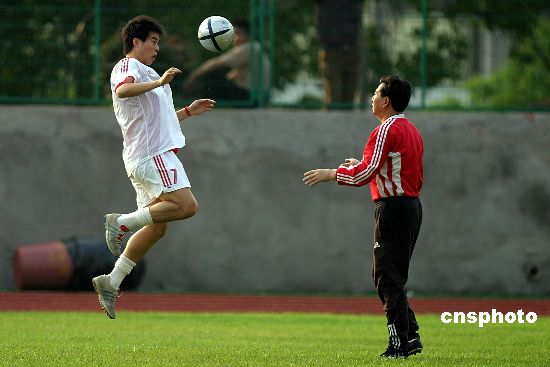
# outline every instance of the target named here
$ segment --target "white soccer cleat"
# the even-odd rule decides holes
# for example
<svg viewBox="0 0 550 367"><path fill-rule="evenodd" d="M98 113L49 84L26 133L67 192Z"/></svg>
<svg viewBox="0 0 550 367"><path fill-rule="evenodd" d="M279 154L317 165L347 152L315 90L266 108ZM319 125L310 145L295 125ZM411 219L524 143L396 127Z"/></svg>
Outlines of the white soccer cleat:
<svg viewBox="0 0 550 367"><path fill-rule="evenodd" d="M110 213L105 215L105 236L106 242L111 253L117 257L121 255L121 246L124 236L128 230L124 225L120 226L117 221L121 214Z"/></svg>
<svg viewBox="0 0 550 367"><path fill-rule="evenodd" d="M109 318L114 319L116 318L115 309L115 304L117 296L117 291L110 286L109 281L109 275L101 275L92 279L94 289L98 296L99 302L101 307L105 312Z"/></svg>

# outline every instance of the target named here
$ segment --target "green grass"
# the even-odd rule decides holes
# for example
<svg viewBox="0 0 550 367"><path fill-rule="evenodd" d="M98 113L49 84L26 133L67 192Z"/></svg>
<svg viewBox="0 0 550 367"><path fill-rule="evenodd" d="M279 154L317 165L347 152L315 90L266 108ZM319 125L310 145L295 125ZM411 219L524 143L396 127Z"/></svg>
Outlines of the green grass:
<svg viewBox="0 0 550 367"><path fill-rule="evenodd" d="M535 324L513 324L487 325L483 328L470 324L442 324L438 315L419 315L418 319L425 349L423 353L404 360L381 360L378 356L388 342L384 316L365 316L310 314L252 314L142 313L121 311L114 322L101 313L63 312L0 312L0 366L511 366L550 366L550 318L540 317Z"/></svg>

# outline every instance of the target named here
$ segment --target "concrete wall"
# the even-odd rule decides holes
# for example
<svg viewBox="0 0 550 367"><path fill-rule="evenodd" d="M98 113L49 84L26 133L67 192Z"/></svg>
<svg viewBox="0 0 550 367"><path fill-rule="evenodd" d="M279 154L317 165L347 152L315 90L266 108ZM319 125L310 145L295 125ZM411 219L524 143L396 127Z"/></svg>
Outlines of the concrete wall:
<svg viewBox="0 0 550 367"><path fill-rule="evenodd" d="M147 255L147 271L140 290L165 290L221 292L329 292L360 293L374 291L370 275L373 211L368 188L350 188L329 184L308 188L301 183L302 173L311 168L337 166L345 157L360 156L368 135L378 122L368 112L347 112L220 109L184 122L183 129L189 145L180 153L201 208L195 218L170 224L168 235ZM410 111L407 115L419 126L425 141L425 185L423 190L424 222L410 270L409 289L422 293L475 293L543 295L550 294L550 114L496 113L439 113ZM50 107L44 106L2 106L0 113L0 226L0 289L14 289L11 261L14 249L20 245L54 241L72 236L103 237L103 214L110 211L127 212L135 209L134 191L124 172L121 156L121 136L111 108Z"/></svg>

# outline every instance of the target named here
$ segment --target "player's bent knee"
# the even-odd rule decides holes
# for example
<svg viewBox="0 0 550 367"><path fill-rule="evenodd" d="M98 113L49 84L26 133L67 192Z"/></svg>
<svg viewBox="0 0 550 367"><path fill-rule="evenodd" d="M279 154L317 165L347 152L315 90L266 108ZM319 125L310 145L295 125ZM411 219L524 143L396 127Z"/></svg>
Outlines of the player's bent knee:
<svg viewBox="0 0 550 367"><path fill-rule="evenodd" d="M176 205L176 207L173 207L172 215L170 220L182 220L191 217L197 213L198 209L198 204L195 198L189 189L183 189L172 193L164 194L161 199L172 203Z"/></svg>
<svg viewBox="0 0 550 367"><path fill-rule="evenodd" d="M198 204L196 200L192 200L183 205L181 209L181 219L184 219L189 218L195 215L198 211Z"/></svg>
<svg viewBox="0 0 550 367"><path fill-rule="evenodd" d="M178 204L179 208L178 209L177 216L174 220L181 220L189 218L195 215L198 210L198 203L193 199L194 200L189 200L183 203Z"/></svg>

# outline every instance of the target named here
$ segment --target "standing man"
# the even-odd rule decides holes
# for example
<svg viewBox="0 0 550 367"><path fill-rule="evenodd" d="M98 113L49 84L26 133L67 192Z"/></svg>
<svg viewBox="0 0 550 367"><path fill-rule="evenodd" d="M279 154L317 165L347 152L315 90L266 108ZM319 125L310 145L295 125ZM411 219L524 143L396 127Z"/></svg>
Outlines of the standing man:
<svg viewBox="0 0 550 367"><path fill-rule="evenodd" d="M316 28L320 46L318 57L320 70L324 85L324 103L328 109L352 109L359 78L360 48L360 39L362 28L363 6L363 0L316 0Z"/></svg>
<svg viewBox="0 0 550 367"><path fill-rule="evenodd" d="M159 42L163 32L161 25L153 18L146 16L137 16L128 22L122 31L123 51L126 56L114 66L110 79L114 111L123 134L123 159L127 173L137 193L137 211L126 214L109 214L105 216L106 241L111 253L119 257L111 273L93 278L92 282L102 308L112 320L116 317L114 307L118 289L125 276L129 274L136 264L165 233L168 222L189 218L197 212L198 204L191 191L189 180L176 152L185 145L185 138L181 131L180 120L214 109L215 101L208 99L195 100L191 105L175 111L169 83L182 71L174 67L169 68L161 77L150 66L157 58L159 51ZM124 235L134 231L128 242L122 255L121 246Z"/></svg>
<svg viewBox="0 0 550 367"><path fill-rule="evenodd" d="M337 169L317 169L305 172L303 180L306 185L312 186L322 182L335 181L342 185L357 186L370 185L372 199L375 203L374 243L372 273L377 292L384 306L389 334L389 344L386 351L380 356L391 358L404 357L421 352L422 348L415 315L408 302L405 286L408 278L409 264L421 226L422 210L419 195L423 180L423 142L420 134L415 125L404 116L403 112L408 105L411 94L411 84L397 76L383 76L372 98L372 113L382 122L372 132L365 147L361 161L350 157Z"/></svg>

